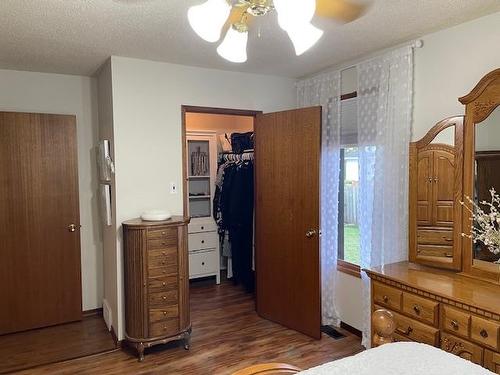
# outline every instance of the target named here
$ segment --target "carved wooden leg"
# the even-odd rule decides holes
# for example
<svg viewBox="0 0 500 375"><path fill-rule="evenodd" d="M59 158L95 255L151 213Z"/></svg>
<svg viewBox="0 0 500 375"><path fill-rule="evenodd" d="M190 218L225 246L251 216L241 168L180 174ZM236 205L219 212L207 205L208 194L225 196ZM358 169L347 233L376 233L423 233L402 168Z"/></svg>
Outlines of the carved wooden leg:
<svg viewBox="0 0 500 375"><path fill-rule="evenodd" d="M143 343L141 342L142 343L138 343L136 347L138 352L139 362L142 362L144 359L144 350L145 348Z"/></svg>
<svg viewBox="0 0 500 375"><path fill-rule="evenodd" d="M189 350L190 349L191 335L191 329L189 329L189 331L184 334L183 342L184 344L184 348L185 350Z"/></svg>
<svg viewBox="0 0 500 375"><path fill-rule="evenodd" d="M396 325L393 314L387 310L383 309L379 309L372 313L373 339L373 346L375 347L389 343L395 342L393 335L396 329Z"/></svg>

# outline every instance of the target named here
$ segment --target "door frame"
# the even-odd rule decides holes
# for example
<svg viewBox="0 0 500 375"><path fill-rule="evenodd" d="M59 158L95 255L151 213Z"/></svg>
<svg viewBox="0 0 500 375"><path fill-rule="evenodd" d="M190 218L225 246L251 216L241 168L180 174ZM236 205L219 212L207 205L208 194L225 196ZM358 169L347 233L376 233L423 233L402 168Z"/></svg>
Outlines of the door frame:
<svg viewBox="0 0 500 375"><path fill-rule="evenodd" d="M228 108L208 107L201 106L181 105L181 117L182 119L181 124L182 160L182 183L183 191L182 189L183 201L183 216L186 216L187 212L188 204L186 193L187 189L187 165L186 161L187 156L186 152L186 113L198 113L220 115L229 115L236 116L253 117L255 122L256 116L263 113L262 111L253 110L233 109Z"/></svg>

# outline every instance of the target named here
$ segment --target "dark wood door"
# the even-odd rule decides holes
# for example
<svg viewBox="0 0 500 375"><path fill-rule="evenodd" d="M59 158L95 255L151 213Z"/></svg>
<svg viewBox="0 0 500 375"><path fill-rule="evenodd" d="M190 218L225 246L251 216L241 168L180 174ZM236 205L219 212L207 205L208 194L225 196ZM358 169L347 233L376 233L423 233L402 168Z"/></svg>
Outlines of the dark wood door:
<svg viewBox="0 0 500 375"><path fill-rule="evenodd" d="M81 319L81 276L76 132L75 116L0 112L0 311L0 334L32 329ZM73 231L71 224L76 225Z"/></svg>
<svg viewBox="0 0 500 375"><path fill-rule="evenodd" d="M258 315L315 338L320 339L321 311L319 230L321 107L315 107L268 114L258 115L255 122L255 137L256 255L256 304Z"/></svg>

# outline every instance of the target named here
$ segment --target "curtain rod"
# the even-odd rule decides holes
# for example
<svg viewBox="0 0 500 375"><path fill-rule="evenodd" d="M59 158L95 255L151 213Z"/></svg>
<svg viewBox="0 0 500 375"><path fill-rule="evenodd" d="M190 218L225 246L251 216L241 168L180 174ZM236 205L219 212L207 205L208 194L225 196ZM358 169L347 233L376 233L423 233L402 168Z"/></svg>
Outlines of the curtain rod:
<svg viewBox="0 0 500 375"><path fill-rule="evenodd" d="M419 39L414 40L414 41L393 47L383 51L388 52L395 50L408 46L414 49L418 49L423 47L423 40ZM365 59L361 59L358 63L340 69L341 72L345 70L350 69L355 67L361 62L369 61L370 60L378 57L382 54L378 54L371 57Z"/></svg>
<svg viewBox="0 0 500 375"><path fill-rule="evenodd" d="M308 76L298 79L295 85L299 82L313 78L322 74L332 72L338 69L340 72L356 67L359 63L368 61L372 59L376 58L385 53L407 46L411 47L415 49L418 48L422 48L424 44L422 39L417 39L410 42L395 46L384 49L382 53L375 53L369 57L366 56L358 59L356 63L337 69L333 68L329 68L322 71L316 73L310 76Z"/></svg>

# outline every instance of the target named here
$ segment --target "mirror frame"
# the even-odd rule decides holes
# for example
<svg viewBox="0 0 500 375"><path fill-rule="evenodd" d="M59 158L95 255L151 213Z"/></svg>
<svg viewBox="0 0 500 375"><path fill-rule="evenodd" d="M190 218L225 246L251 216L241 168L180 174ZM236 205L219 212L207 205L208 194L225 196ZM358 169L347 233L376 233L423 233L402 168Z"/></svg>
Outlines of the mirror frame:
<svg viewBox="0 0 500 375"><path fill-rule="evenodd" d="M462 163L463 128L464 116L454 116L442 120L432 127L423 138L415 142L410 142L409 159L409 184L410 188L409 195L409 260L412 262L451 270L460 271L462 263L462 247L461 222L462 208L460 204L462 197ZM418 230L417 219L417 190L418 170L417 166L419 153L423 148L428 148L439 134L450 127L454 127L454 144L453 146L436 143L436 148L445 147L453 148L455 153L454 200L455 200L453 214L454 219L453 232L453 258L435 258L418 256L417 251L417 234Z"/></svg>
<svg viewBox="0 0 500 375"><path fill-rule="evenodd" d="M500 67L485 75L478 83L469 94L459 98L460 103L465 105L464 139L463 148L464 162L463 174L464 178L463 183L463 201L466 196L472 197L474 192L475 146L475 127L480 125L500 104ZM463 246L462 254L463 262L463 270L464 274L477 278L483 279L491 282L500 283L500 271L498 266L489 266L488 262L474 263L472 239L464 238L462 242ZM462 212L462 231L467 230L470 226L471 213L463 207Z"/></svg>

